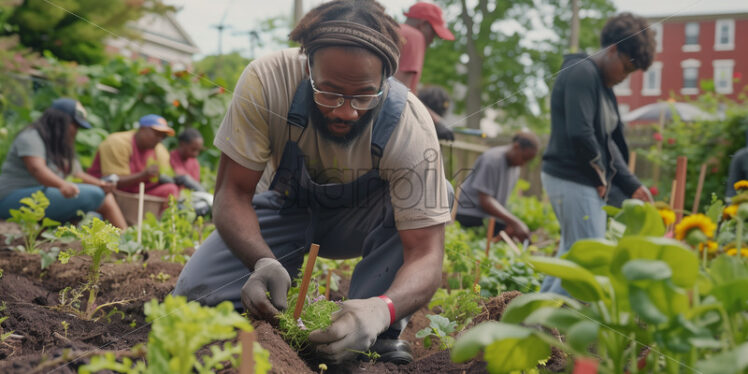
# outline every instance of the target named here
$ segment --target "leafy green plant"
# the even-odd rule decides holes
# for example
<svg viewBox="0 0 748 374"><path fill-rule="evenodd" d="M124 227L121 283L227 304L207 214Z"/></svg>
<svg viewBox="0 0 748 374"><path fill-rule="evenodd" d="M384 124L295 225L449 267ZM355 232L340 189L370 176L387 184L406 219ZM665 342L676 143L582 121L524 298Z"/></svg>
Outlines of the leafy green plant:
<svg viewBox="0 0 748 374"><path fill-rule="evenodd" d="M536 292L540 289L542 277L541 274L537 273L524 261L518 258L502 258L497 264L489 269L487 276L483 276L480 280L481 292L481 296L486 297L492 297L497 296L503 292L512 291L518 291L526 293L531 292Z"/></svg>
<svg viewBox="0 0 748 374"><path fill-rule="evenodd" d="M449 349L453 346L455 339L449 334L455 333L457 326L457 322L453 321L450 321L450 319L440 315L429 315L425 316L430 320L430 325L427 327L417 332L415 336L420 339L424 339L424 347L428 349L431 347L433 338L438 339L440 349L445 350Z"/></svg>
<svg viewBox="0 0 748 374"><path fill-rule="evenodd" d="M556 237L560 236L560 225L550 204L551 203L541 201L536 196L520 196L519 192L529 190L530 184L528 181L520 179L517 183L514 190L508 200L508 209L526 224L531 231L535 231L541 229L549 236Z"/></svg>
<svg viewBox="0 0 748 374"><path fill-rule="evenodd" d="M38 249L36 245L39 236L45 229L59 225L61 223L45 217L45 212L50 203L48 199L41 190L35 192L29 197L21 198L20 203L26 205L16 209L10 209L11 218L8 219L9 222L14 222L20 225L24 235L25 246L20 249L29 253L37 253Z"/></svg>
<svg viewBox="0 0 748 374"><path fill-rule="evenodd" d="M91 257L91 264L89 267L87 284L82 286L88 290L89 295L85 310L82 311L82 317L89 319L103 306L95 307L95 301L98 290L101 263L113 252L117 253L119 242L119 230L110 224L94 218L89 226L82 226L79 228L72 226L59 227L57 232L60 236L66 233L69 233L80 239L82 248L80 251L70 250L62 252L58 256L61 263L66 264L72 256L79 255L86 255Z"/></svg>
<svg viewBox="0 0 748 374"><path fill-rule="evenodd" d="M438 289L427 306L431 309L437 308L441 311L440 315L451 321L455 321L455 327L459 326L459 331L472 321L472 318L477 315L482 311L482 306L479 286L474 290L453 290L450 292L442 288Z"/></svg>
<svg viewBox="0 0 748 374"><path fill-rule="evenodd" d="M309 334L314 330L327 328L331 325L331 314L341 309L340 306L334 302L326 300L323 295L319 295L318 291L312 293L308 292L300 317L297 319L293 319L294 308L298 299L300 280L298 280L295 287L290 287L287 300L289 308L278 315L279 321L279 328L284 339L294 348L298 350L303 350L307 347ZM316 290L320 289L312 284L310 287ZM315 298L311 295L317 295Z"/></svg>
<svg viewBox="0 0 748 374"><path fill-rule="evenodd" d="M113 353L93 357L90 363L79 368L79 373L87 374L105 370L131 374L150 373L164 373L187 374L195 372L200 373L212 373L226 368L223 362L228 362L233 367L238 367L242 349L241 345L226 341L222 346L217 344L210 346L210 354L197 357L196 352L206 345L217 341L234 339L237 335L236 330L253 331L251 324L234 310L233 304L226 301L213 308L201 306L198 302L187 302L186 298L168 295L160 305L155 299L145 305L146 321L152 324L146 351L146 361L134 361L130 358L124 358L121 362L116 359ZM268 351L262 348L256 341L254 347L255 374L266 374L271 368ZM133 355L138 356L137 349L133 349Z"/></svg>

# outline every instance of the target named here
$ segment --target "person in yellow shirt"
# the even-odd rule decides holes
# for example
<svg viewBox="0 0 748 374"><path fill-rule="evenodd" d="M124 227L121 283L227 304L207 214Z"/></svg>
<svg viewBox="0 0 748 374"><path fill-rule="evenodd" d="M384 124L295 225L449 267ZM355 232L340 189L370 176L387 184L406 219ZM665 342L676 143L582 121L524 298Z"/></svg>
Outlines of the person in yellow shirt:
<svg viewBox="0 0 748 374"><path fill-rule="evenodd" d="M171 169L169 156L169 152L161 142L167 136L174 136L174 131L163 117L154 114L150 114L140 118L138 129L110 134L99 146L92 165L88 174L101 178L111 178L116 184L116 188L126 192L137 193L140 181L145 183L145 193L149 195L166 198L170 195L179 196L178 187L168 175Z"/></svg>

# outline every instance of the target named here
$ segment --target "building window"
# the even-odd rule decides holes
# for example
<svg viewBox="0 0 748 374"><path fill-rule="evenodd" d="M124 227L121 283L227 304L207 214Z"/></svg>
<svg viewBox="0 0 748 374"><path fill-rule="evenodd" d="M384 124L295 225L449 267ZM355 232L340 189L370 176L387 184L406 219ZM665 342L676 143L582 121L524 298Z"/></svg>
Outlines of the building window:
<svg viewBox="0 0 748 374"><path fill-rule="evenodd" d="M693 59L689 59L681 62L681 66L683 70L683 85L681 89L681 94L688 95L699 94L699 80L698 82L699 73L700 61Z"/></svg>
<svg viewBox="0 0 748 374"><path fill-rule="evenodd" d="M655 23L650 26L655 35L656 43L656 52L661 52L663 47L662 43L663 39L663 26L661 22L656 22L658 23Z"/></svg>
<svg viewBox="0 0 748 374"><path fill-rule="evenodd" d="M661 78L662 62L656 60L643 75L643 81L642 96L659 96L661 92L660 86L661 84Z"/></svg>
<svg viewBox="0 0 748 374"><path fill-rule="evenodd" d="M734 19L722 19L716 21L715 26L715 44L714 49L718 51L730 50L734 50L735 46L735 40L734 36L735 32L735 23Z"/></svg>
<svg viewBox="0 0 748 374"><path fill-rule="evenodd" d="M624 80L615 86L614 87L614 93L618 96L626 96L631 95L630 82L631 73Z"/></svg>
<svg viewBox="0 0 748 374"><path fill-rule="evenodd" d="M715 91L720 94L729 94L733 93L733 76L734 60L713 60L714 74L714 81Z"/></svg>
<svg viewBox="0 0 748 374"><path fill-rule="evenodd" d="M684 45L682 49L685 52L695 52L700 50L699 39L699 22L690 22L685 24L685 41Z"/></svg>

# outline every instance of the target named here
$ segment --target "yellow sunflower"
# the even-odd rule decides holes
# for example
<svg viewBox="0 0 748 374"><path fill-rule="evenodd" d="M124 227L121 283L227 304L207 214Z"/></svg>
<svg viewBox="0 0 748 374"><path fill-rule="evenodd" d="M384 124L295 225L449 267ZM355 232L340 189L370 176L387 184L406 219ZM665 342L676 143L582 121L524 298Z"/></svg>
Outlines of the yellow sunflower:
<svg viewBox="0 0 748 374"><path fill-rule="evenodd" d="M708 254L712 254L716 252L717 252L718 246L717 242L712 241L708 241L705 243L700 243L699 246L699 252L703 252L704 248L705 244L706 245Z"/></svg>
<svg viewBox="0 0 748 374"><path fill-rule="evenodd" d="M669 226L675 222L675 214L672 210L668 209L658 209L658 213L659 213L665 225L665 226Z"/></svg>
<svg viewBox="0 0 748 374"><path fill-rule="evenodd" d="M690 231L694 229L698 229L708 238L712 238L716 229L716 226L708 217L703 214L693 214L682 219L682 220L675 228L675 236L677 240L684 240Z"/></svg>
<svg viewBox="0 0 748 374"><path fill-rule="evenodd" d="M737 249L735 248L734 248L727 250L726 253L729 256L736 256L737 254ZM744 257L748 257L748 249L744 248L742 248L741 251L741 255Z"/></svg>
<svg viewBox="0 0 748 374"><path fill-rule="evenodd" d="M744 190L748 190L748 180L741 180L739 181L734 183L734 189L737 191Z"/></svg>
<svg viewBox="0 0 748 374"><path fill-rule="evenodd" d="M737 213L738 207L738 205L730 205L723 209L723 219L729 219L734 218Z"/></svg>

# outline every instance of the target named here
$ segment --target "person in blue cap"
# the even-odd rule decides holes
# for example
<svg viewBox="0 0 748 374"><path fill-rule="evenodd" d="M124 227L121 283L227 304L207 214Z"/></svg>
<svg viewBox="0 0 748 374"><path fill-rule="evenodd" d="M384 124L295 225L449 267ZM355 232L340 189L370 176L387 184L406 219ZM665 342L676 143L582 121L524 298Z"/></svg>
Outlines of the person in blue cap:
<svg viewBox="0 0 748 374"><path fill-rule="evenodd" d="M86 111L80 103L70 98L61 98L54 101L41 117L19 133L13 142L0 171L0 218L5 219L10 218L10 209L18 209L21 205L20 200L39 190L43 191L51 203L44 214L48 217L61 222L75 220L78 211L96 211L115 226L123 229L127 228L127 224L111 192L114 188L114 184L105 182L83 171L75 153L75 137L79 128L90 129L91 125L86 119ZM74 183L67 180L68 175L84 181L82 183Z"/></svg>
<svg viewBox="0 0 748 374"><path fill-rule="evenodd" d="M100 144L89 172L93 176L111 178L115 181L117 190L133 193L138 193L140 181L145 183L145 194L165 198L171 195L179 197L179 189L169 174L174 174L171 170L169 152L161 142L167 136L172 136L176 133L164 118L155 114L150 114L140 118L137 129L123 132L112 133Z"/></svg>

